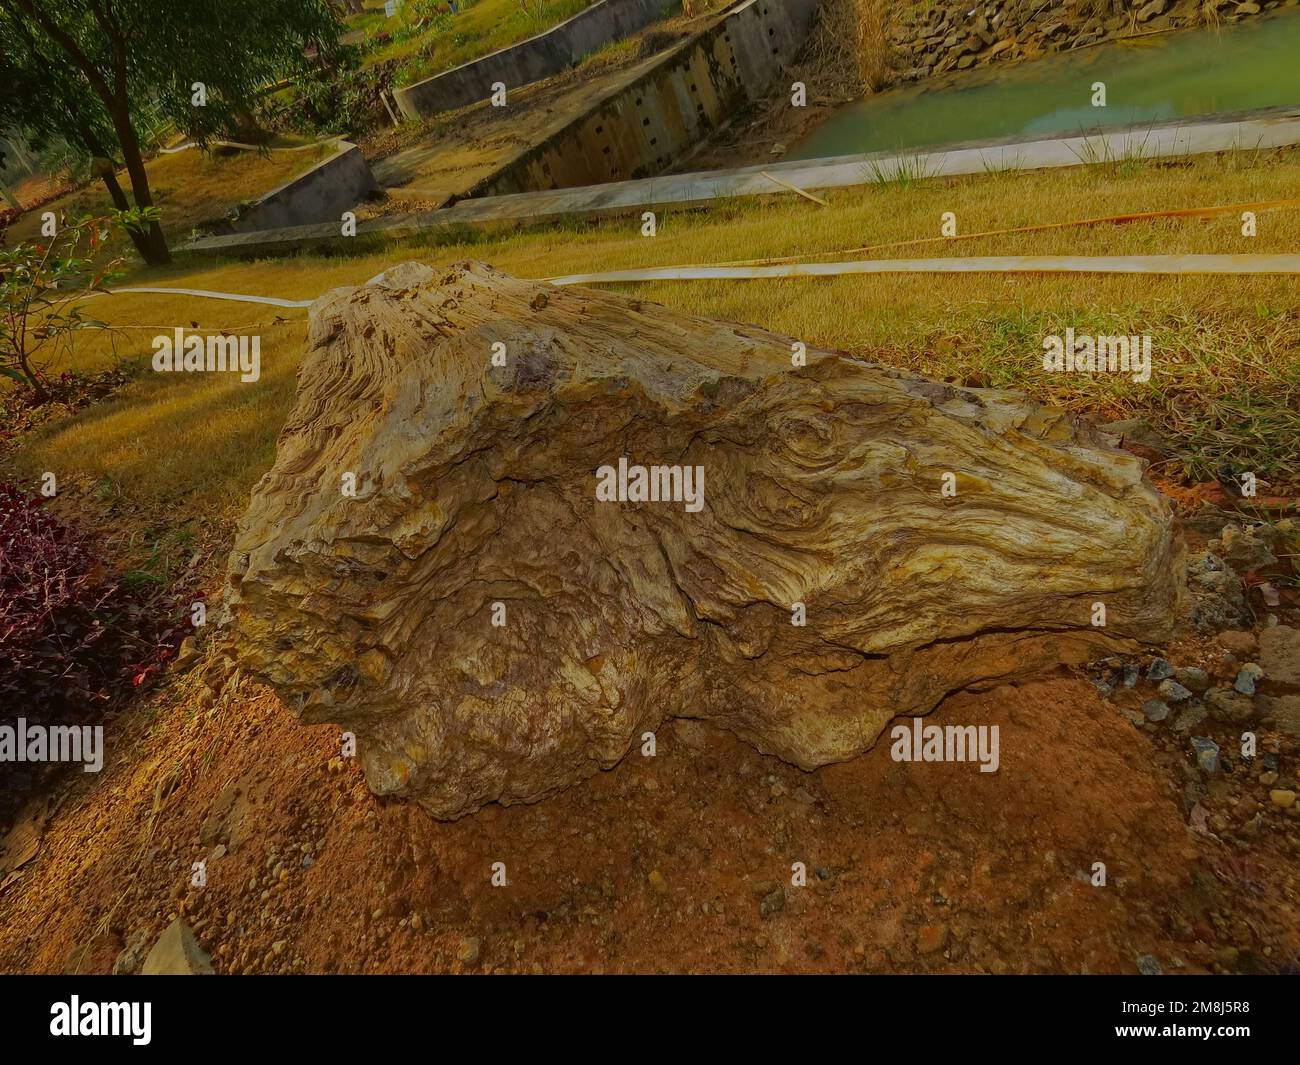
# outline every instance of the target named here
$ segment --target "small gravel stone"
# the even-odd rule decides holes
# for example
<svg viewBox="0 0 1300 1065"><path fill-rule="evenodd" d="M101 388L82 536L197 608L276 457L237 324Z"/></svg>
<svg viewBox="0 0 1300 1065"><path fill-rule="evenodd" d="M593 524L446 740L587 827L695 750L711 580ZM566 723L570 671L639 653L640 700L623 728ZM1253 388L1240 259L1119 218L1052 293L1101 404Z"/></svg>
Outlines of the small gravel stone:
<svg viewBox="0 0 1300 1065"><path fill-rule="evenodd" d="M1181 702L1191 698L1193 693L1175 680L1167 679L1160 683L1158 687L1158 692L1164 699L1174 702Z"/></svg>
<svg viewBox="0 0 1300 1065"><path fill-rule="evenodd" d="M466 965L473 965L478 961L481 953L481 938L471 936L462 938L457 953L458 961Z"/></svg>
<svg viewBox="0 0 1300 1065"><path fill-rule="evenodd" d="M1208 715L1204 705L1197 700L1184 705L1174 723L1173 727L1177 732L1188 733L1200 726L1206 719Z"/></svg>
<svg viewBox="0 0 1300 1065"><path fill-rule="evenodd" d="M784 909L786 899L783 889L778 888L763 898L760 904L760 915L765 918L770 917Z"/></svg>
<svg viewBox="0 0 1300 1065"><path fill-rule="evenodd" d="M1255 713L1254 702L1250 697L1226 688L1214 688L1207 693L1206 700L1209 716L1218 721L1236 724L1248 721Z"/></svg>
<svg viewBox="0 0 1300 1065"><path fill-rule="evenodd" d="M1165 680L1174 676L1174 670L1171 664L1166 660L1162 658L1157 658L1151 664L1148 670L1147 677L1148 681L1157 682Z"/></svg>
<svg viewBox="0 0 1300 1065"><path fill-rule="evenodd" d="M1238 671L1234 684L1234 689L1241 694L1252 696L1256 694L1257 683L1263 676L1263 671L1257 663L1249 663Z"/></svg>
<svg viewBox="0 0 1300 1065"><path fill-rule="evenodd" d="M1210 677L1208 672L1198 667L1181 667L1175 670L1175 679L1184 686L1194 692L1204 692L1210 687Z"/></svg>
<svg viewBox="0 0 1300 1065"><path fill-rule="evenodd" d="M1270 791L1270 799L1273 805L1286 809L1294 806L1296 801L1296 792L1292 790L1279 790Z"/></svg>
<svg viewBox="0 0 1300 1065"><path fill-rule="evenodd" d="M1113 678L1098 678L1094 677L1089 680L1102 697L1108 697L1113 693L1115 686L1115 682Z"/></svg>
<svg viewBox="0 0 1300 1065"><path fill-rule="evenodd" d="M1208 775L1214 775L1218 771L1220 763L1220 749L1218 745L1207 738L1201 737L1192 737L1191 743L1199 768Z"/></svg>
<svg viewBox="0 0 1300 1065"><path fill-rule="evenodd" d="M1154 723L1160 723L1167 719L1171 711L1167 703L1159 700L1147 700L1142 707L1142 711L1147 720Z"/></svg>
<svg viewBox="0 0 1300 1065"><path fill-rule="evenodd" d="M1163 975L1163 968L1158 958L1153 955L1147 954L1138 957L1136 962L1138 971L1142 975Z"/></svg>

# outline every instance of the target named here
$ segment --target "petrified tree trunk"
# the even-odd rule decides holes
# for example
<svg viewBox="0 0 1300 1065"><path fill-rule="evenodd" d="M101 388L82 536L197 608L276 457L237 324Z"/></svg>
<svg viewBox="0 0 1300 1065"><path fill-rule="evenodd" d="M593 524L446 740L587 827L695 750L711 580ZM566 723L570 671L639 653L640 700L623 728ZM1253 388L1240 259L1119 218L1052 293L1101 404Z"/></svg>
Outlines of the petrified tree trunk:
<svg viewBox="0 0 1300 1065"><path fill-rule="evenodd" d="M230 597L242 666L269 683L304 722L335 721L358 736L367 780L376 792L414 797L438 817L458 817L490 801L533 801L612 765L668 716L703 717L806 769L868 749L894 715L929 712L946 693L1169 635L1182 598L1182 550L1171 515L1131 455L1104 447L1067 415L1005 392L956 388L833 352L808 351L806 367L792 367L792 341L755 328L694 318L616 295L515 280L476 263L438 270L408 262L357 288L336 290L315 303L296 407L280 438L275 466L257 486L232 556ZM703 469L703 503L600 501L598 469L627 463ZM1106 626L1094 627L1094 603L1105 604Z"/></svg>

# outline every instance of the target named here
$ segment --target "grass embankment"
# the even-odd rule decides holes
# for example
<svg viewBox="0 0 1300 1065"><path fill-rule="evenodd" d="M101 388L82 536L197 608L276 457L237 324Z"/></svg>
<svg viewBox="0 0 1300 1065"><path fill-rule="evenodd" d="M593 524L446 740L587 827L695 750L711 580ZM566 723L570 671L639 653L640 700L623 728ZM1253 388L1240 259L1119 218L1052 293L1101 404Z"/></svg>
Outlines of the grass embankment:
<svg viewBox="0 0 1300 1065"><path fill-rule="evenodd" d="M374 64L397 60L401 62L395 80L398 85L411 84L546 31L589 6L594 0L476 0L461 0L458 14L426 17L423 4L407 2L390 17L386 13L384 0L368 0L365 12L348 20L349 29L362 31L369 43L365 64ZM391 36L387 42L374 43L375 36L386 31Z"/></svg>
<svg viewBox="0 0 1300 1065"><path fill-rule="evenodd" d="M207 154L195 148L150 159L146 167L156 205L162 210L165 228L173 245L183 241L194 227L219 219L231 208L245 200L255 199L314 166L334 150L329 144L301 150L267 152L219 149ZM39 240L43 214L48 211L72 219L86 215L103 216L115 210L103 183L96 180L82 189L26 213L16 219L3 236L6 244ZM298 147L306 140L283 139L273 142L275 147ZM117 175L124 188L129 191L129 180L124 171Z"/></svg>
<svg viewBox="0 0 1300 1065"><path fill-rule="evenodd" d="M1278 490L1300 482L1300 315L1294 278L952 275L898 275L767 281L660 283L622 287L681 311L759 324L777 332L966 384L1010 387L1070 408L1097 422L1143 415L1165 437L1174 456L1162 472L1208 480L1223 462L1254 471ZM728 261L794 254L829 259L842 249L938 235L941 213L952 210L963 233L1091 216L1286 198L1300 186L1300 152L1236 153L1210 159L1084 167L1065 172L983 175L948 180L899 182L829 192L830 209L791 197L729 203L710 211L663 211L656 239L639 237L639 219L543 228L452 243L356 250L354 256L311 256L251 263L197 261L137 275L133 281L307 299L336 286L361 283L385 267L413 258L440 264L471 257L527 278L628 267ZM273 461L275 439L292 404L307 312L170 296L126 295L94 299L92 315L124 328L117 336L88 335L77 345L76 365L92 370L127 356L139 377L106 402L39 430L3 461L29 485L44 470L159 532L191 523L209 535L224 535L246 505L249 491ZM1236 213L1204 221L1166 219L879 250L875 256L1283 252L1300 247L1300 210L1260 212L1257 237L1245 238ZM262 336L262 378L255 385L201 374L153 374L147 364L152 335L189 323ZM1122 375L1051 375L1041 370L1042 337L1070 327L1081 333L1153 336L1153 372L1146 384Z"/></svg>

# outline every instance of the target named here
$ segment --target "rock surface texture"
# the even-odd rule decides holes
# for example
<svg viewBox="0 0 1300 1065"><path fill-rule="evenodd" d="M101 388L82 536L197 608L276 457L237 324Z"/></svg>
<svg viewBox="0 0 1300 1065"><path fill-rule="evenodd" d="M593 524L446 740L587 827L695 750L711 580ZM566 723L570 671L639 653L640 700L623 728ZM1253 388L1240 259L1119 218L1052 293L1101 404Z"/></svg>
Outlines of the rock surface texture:
<svg viewBox="0 0 1300 1065"><path fill-rule="evenodd" d="M214 975L210 957L200 946L188 925L181 918L175 918L164 931L147 956L142 967L142 975Z"/></svg>
<svg viewBox="0 0 1300 1065"><path fill-rule="evenodd" d="M1183 549L1170 512L1130 454L1108 448L1067 415L1007 392L956 388L838 353L808 350L806 367L792 367L792 341L757 328L690 317L623 296L516 280L475 262L439 269L408 262L359 287L336 290L315 302L295 408L279 439L275 465L256 488L232 554L228 597L240 662L305 722L334 722L357 735L367 780L375 792L413 797L437 817L458 817L490 802L534 801L615 763L667 717L704 718L805 769L851 757L871 746L893 716L928 712L948 693L1168 637L1183 606ZM597 469L627 463L703 468L703 508L691 513L683 502L600 502ZM1106 604L1106 626L1092 625L1096 602ZM806 625L791 624L796 603L806 605ZM495 343L504 344L505 366L492 365Z"/></svg>

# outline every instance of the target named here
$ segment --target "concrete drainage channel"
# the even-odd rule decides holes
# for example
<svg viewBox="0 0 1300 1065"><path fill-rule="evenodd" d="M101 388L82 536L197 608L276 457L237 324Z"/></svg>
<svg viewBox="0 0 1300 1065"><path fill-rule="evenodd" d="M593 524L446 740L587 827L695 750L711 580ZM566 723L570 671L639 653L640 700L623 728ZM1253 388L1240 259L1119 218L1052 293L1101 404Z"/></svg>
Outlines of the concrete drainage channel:
<svg viewBox="0 0 1300 1065"><path fill-rule="evenodd" d="M549 139L528 149L490 179L471 191L471 195L500 195L638 178L662 172L744 105L761 97L803 44L810 29L818 0L750 0L733 8L625 84L616 84Z"/></svg>
<svg viewBox="0 0 1300 1065"><path fill-rule="evenodd" d="M572 114L548 125L535 142L511 153L459 195L471 199L640 178L664 171L746 103L761 97L801 47L811 27L819 0L744 0L716 16L680 45L605 82L595 98L586 96ZM520 77L500 74L504 64L517 63L526 76L571 62L572 53L604 35L641 27L662 14L665 0L605 0L552 31L410 88L397 96L404 112L427 113L426 109L480 90L483 78L521 85ZM328 223L376 191L376 182L357 148L343 144L344 151L251 205L224 231L189 244L190 249L202 251L258 246L259 239L307 227L341 229ZM373 221L357 229L376 229Z"/></svg>

